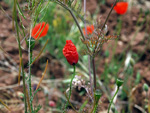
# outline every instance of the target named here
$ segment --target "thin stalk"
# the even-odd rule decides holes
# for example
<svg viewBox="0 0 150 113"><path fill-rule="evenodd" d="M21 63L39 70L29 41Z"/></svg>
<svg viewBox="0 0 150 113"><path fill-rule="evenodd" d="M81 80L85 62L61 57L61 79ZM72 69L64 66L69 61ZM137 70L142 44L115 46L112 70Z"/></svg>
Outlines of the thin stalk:
<svg viewBox="0 0 150 113"><path fill-rule="evenodd" d="M76 66L74 65L73 64L74 70L70 83L70 87L69 94L69 98L67 98L68 103L65 105L65 109L66 109L68 105L68 104L70 101L71 94L72 88L71 90L72 86L72 82L75 76L75 72ZM65 111L64 109L63 113L65 113Z"/></svg>
<svg viewBox="0 0 150 113"><path fill-rule="evenodd" d="M86 22L85 20L86 18L86 0L84 0L84 22L85 32L87 36Z"/></svg>
<svg viewBox="0 0 150 113"><path fill-rule="evenodd" d="M115 1L108 15L107 16L107 17L101 29L102 30L103 30L107 22L112 11L114 7L118 1L119 0L115 0Z"/></svg>
<svg viewBox="0 0 150 113"><path fill-rule="evenodd" d="M10 112L11 110L0 98L0 103L4 105Z"/></svg>
<svg viewBox="0 0 150 113"><path fill-rule="evenodd" d="M91 57L92 56L88 55L88 62L89 74L90 83L91 87L91 92L93 96L93 86L91 73Z"/></svg>
<svg viewBox="0 0 150 113"><path fill-rule="evenodd" d="M91 68L90 55L88 55L88 64L89 72L89 76L91 88L92 96L93 94L93 90L92 81L91 72ZM86 22L85 19L86 21L86 0L84 0L84 24L86 36L87 36Z"/></svg>
<svg viewBox="0 0 150 113"><path fill-rule="evenodd" d="M28 90L26 89L27 102L29 110L29 113L32 113L30 103L29 99Z"/></svg>
<svg viewBox="0 0 150 113"><path fill-rule="evenodd" d="M112 11L118 0L115 0L115 1L110 11L107 16L105 21L101 29L101 31L104 29L107 22ZM98 42L98 41L97 39L95 46L93 54L94 52L94 56L97 48ZM99 38L99 37L98 36L98 38Z"/></svg>
<svg viewBox="0 0 150 113"><path fill-rule="evenodd" d="M30 50L30 64L32 64L32 58L33 50Z"/></svg>
<svg viewBox="0 0 150 113"><path fill-rule="evenodd" d="M95 67L95 63L94 58L96 57L92 57L93 70L93 74L94 78L93 76L94 87L94 91L96 91L97 87L96 86L96 72Z"/></svg>
<svg viewBox="0 0 150 113"><path fill-rule="evenodd" d="M78 21L76 17L73 13L70 8L69 8L64 4L60 1L59 0L55 3L57 3L67 10L68 10L71 15L73 18L80 32L83 39L85 40L85 38L81 28Z"/></svg>
<svg viewBox="0 0 150 113"><path fill-rule="evenodd" d="M75 76L75 71L76 67L77 66L73 65L74 69L74 72L71 79L70 86L69 97L69 99L70 101L71 93L72 89L71 91L72 86L72 82Z"/></svg>
<svg viewBox="0 0 150 113"><path fill-rule="evenodd" d="M23 80L23 84L24 96L25 109L25 113L27 113L27 107L26 94L26 89L25 80L24 67L22 62L23 62L21 59L21 69L22 67L21 71L22 69ZM22 58L22 55L21 56Z"/></svg>
<svg viewBox="0 0 150 113"><path fill-rule="evenodd" d="M122 15L120 15L119 20L119 24L117 26L117 35L119 36L121 32L122 24Z"/></svg>
<svg viewBox="0 0 150 113"><path fill-rule="evenodd" d="M98 104L96 104L94 108L94 113L96 113L97 108Z"/></svg>
<svg viewBox="0 0 150 113"><path fill-rule="evenodd" d="M86 40L81 28L78 21L76 17L73 13L71 9L69 8L64 4L60 1L55 2L57 3L64 8L69 11L69 12L73 18L78 28L83 39L84 40ZM87 49L90 54L91 52L87 44L86 45Z"/></svg>
<svg viewBox="0 0 150 113"><path fill-rule="evenodd" d="M93 113L96 103L94 98L94 102L93 107L91 113Z"/></svg>
<svg viewBox="0 0 150 113"><path fill-rule="evenodd" d="M32 23L31 26L30 31L29 42L28 55L28 65L29 63L28 73L29 78L28 85L28 90L29 94L30 104L32 112L33 112L33 108L31 99L32 95L31 81L31 65L30 65L32 61L32 56L31 43L31 37Z"/></svg>
<svg viewBox="0 0 150 113"><path fill-rule="evenodd" d="M66 93L65 92L66 99L67 97L68 102L72 108L76 113L78 113L73 106L70 101L69 98L68 98Z"/></svg>
<svg viewBox="0 0 150 113"><path fill-rule="evenodd" d="M96 108L97 110L98 102L97 104L95 98L94 101L93 107L91 113L96 113Z"/></svg>
<svg viewBox="0 0 150 113"><path fill-rule="evenodd" d="M14 0L13 14L13 19L15 22L16 29L17 33L17 40L19 48L19 56L21 60L20 61L21 65L21 69L23 77L23 85L24 97L25 111L25 113L27 113L27 107L26 94L26 90L25 79L24 68L22 58L22 53L20 39L19 34L19 30L17 18L17 13L16 6L17 2L18 1Z"/></svg>
<svg viewBox="0 0 150 113"><path fill-rule="evenodd" d="M110 109L114 99L117 94L119 90L119 88L118 86L116 91L115 94L111 100L111 101L108 108L108 112L106 113L109 113Z"/></svg>
<svg viewBox="0 0 150 113"><path fill-rule="evenodd" d="M80 32L82 37L83 37L84 41L85 39L85 38L81 28L77 19L74 14L73 14L71 10L68 10L72 16Z"/></svg>

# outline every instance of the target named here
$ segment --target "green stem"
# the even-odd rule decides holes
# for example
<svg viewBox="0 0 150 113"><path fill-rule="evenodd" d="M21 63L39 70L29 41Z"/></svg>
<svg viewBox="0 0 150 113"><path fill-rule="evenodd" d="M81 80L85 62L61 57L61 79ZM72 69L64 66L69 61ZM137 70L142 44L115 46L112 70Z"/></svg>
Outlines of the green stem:
<svg viewBox="0 0 150 113"><path fill-rule="evenodd" d="M75 65L73 65L74 69L74 72L71 79L70 84L69 97L68 99L67 97L68 102L65 106L65 108L63 112L64 113L65 113L65 109L66 109L70 100L71 94L72 89L71 91L72 83L72 82L75 76L75 69L76 69Z"/></svg>
<svg viewBox="0 0 150 113"><path fill-rule="evenodd" d="M30 64L32 64L32 56L33 50L30 50Z"/></svg>
<svg viewBox="0 0 150 113"><path fill-rule="evenodd" d="M68 99L66 92L65 95L66 97L68 102L72 108L76 113L78 113L73 106L69 100L69 97Z"/></svg>
<svg viewBox="0 0 150 113"><path fill-rule="evenodd" d="M94 100L93 107L91 113L93 113L95 106L96 102L94 98Z"/></svg>
<svg viewBox="0 0 150 113"><path fill-rule="evenodd" d="M94 90L95 92L97 87L96 86L96 75L95 64L94 57L92 58L93 70L93 74L94 78L93 76L94 81L93 79L94 85Z"/></svg>
<svg viewBox="0 0 150 113"><path fill-rule="evenodd" d="M19 48L19 55L21 59L20 64L21 62L21 66L23 78L23 85L24 97L25 111L25 113L27 113L27 107L26 94L26 87L25 80L24 67L22 59L22 53L20 39L19 34L19 30L17 18L17 9L16 8L17 0L14 0L13 14L13 19L15 22L16 29L17 33L17 40Z"/></svg>
<svg viewBox="0 0 150 113"><path fill-rule="evenodd" d="M67 10L68 10L71 15L73 18L80 32L83 39L85 40L85 38L81 28L78 21L76 17L73 13L71 9L69 8L64 4L62 3L64 2L58 1L57 2L57 3Z"/></svg>
<svg viewBox="0 0 150 113"><path fill-rule="evenodd" d="M76 67L77 66L73 65L74 69L74 72L71 79L70 86L69 99L70 101L71 93L72 89L71 91L72 86L72 82L75 76L75 71Z"/></svg>
<svg viewBox="0 0 150 113"><path fill-rule="evenodd" d="M84 40L86 40L83 33L81 28L77 20L77 19L70 9L68 9L68 10L72 16L78 28L83 39ZM87 49L89 53L91 52L87 44L86 45Z"/></svg>
<svg viewBox="0 0 150 113"><path fill-rule="evenodd" d="M24 67L22 62L24 61L21 61L22 70L23 80L23 85L24 97L25 109L25 113L27 113L27 107L26 94L26 89L25 80Z"/></svg>
<svg viewBox="0 0 150 113"><path fill-rule="evenodd" d="M97 107L98 104L95 104L94 111L94 113L96 113Z"/></svg>
<svg viewBox="0 0 150 113"><path fill-rule="evenodd" d="M101 95L100 90L95 90L94 93L94 102L93 107L91 113L96 113L97 108L99 100L100 99L102 94Z"/></svg>
<svg viewBox="0 0 150 113"><path fill-rule="evenodd" d="M109 113L110 109L114 99L117 94L119 90L119 88L118 86L116 91L115 94L111 100L111 101L108 108L108 112L106 113Z"/></svg>
<svg viewBox="0 0 150 113"><path fill-rule="evenodd" d="M30 71L29 84L30 97L30 104L32 112L33 112L33 108L31 99L32 95L31 80L31 71ZM31 65L32 61L32 49L30 52L30 61L29 68L31 69L30 63Z"/></svg>
<svg viewBox="0 0 150 113"><path fill-rule="evenodd" d="M96 111L96 110L98 103L97 104L95 98L94 101L93 107L91 113L95 113Z"/></svg>
<svg viewBox="0 0 150 113"><path fill-rule="evenodd" d="M119 22L117 26L117 35L120 35L122 26L122 15L120 15L119 20Z"/></svg>
<svg viewBox="0 0 150 113"><path fill-rule="evenodd" d="M32 106L32 101L31 98L32 98L32 88L31 88L31 65L30 64L32 63L32 52L33 52L32 48L31 48L31 33L30 33L30 37L29 37L29 48L28 48L28 52L29 52L29 63L28 64L29 64L29 72L28 72L29 75L28 75L29 76L29 83L28 84L29 84L29 99L30 99L30 106L31 106L31 111L33 112L33 106ZM32 28L32 25L31 25L31 28ZM31 32L31 31L30 32Z"/></svg>

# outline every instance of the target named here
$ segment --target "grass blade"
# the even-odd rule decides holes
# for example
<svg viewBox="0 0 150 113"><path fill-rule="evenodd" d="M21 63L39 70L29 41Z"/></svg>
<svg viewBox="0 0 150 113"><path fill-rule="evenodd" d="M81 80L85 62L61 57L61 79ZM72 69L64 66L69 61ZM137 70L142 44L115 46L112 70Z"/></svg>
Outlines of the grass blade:
<svg viewBox="0 0 150 113"><path fill-rule="evenodd" d="M0 103L1 103L10 111L12 110L0 99Z"/></svg>
<svg viewBox="0 0 150 113"><path fill-rule="evenodd" d="M20 82L21 70L22 58L20 58L20 63L19 68L18 81L18 85L20 85Z"/></svg>
<svg viewBox="0 0 150 113"><path fill-rule="evenodd" d="M22 57L22 53L20 40L19 33L19 27L17 17L17 9L16 8L17 0L14 0L13 13L12 17L13 19L12 23L13 21L13 28L15 23L15 27L14 30L16 27L17 36L16 41L17 39L19 50L19 55L21 59ZM26 95L26 86L25 83L26 85L25 80L24 68L22 60L21 63L22 71L23 79L23 83L24 97L25 111L25 113L27 112L27 108Z"/></svg>
<svg viewBox="0 0 150 113"><path fill-rule="evenodd" d="M150 104L148 104L148 112L150 113Z"/></svg>
<svg viewBox="0 0 150 113"><path fill-rule="evenodd" d="M78 113L73 106L70 101L66 93L67 92L64 93L67 100L70 105L75 112Z"/></svg>
<svg viewBox="0 0 150 113"><path fill-rule="evenodd" d="M26 18L23 13L19 5L18 1L16 1L16 2L18 9L20 15L23 16L24 19L26 19Z"/></svg>
<svg viewBox="0 0 150 113"><path fill-rule="evenodd" d="M31 110L30 102L29 99L28 90L26 88L26 93L27 101L30 113L32 113Z"/></svg>
<svg viewBox="0 0 150 113"><path fill-rule="evenodd" d="M79 110L79 113L82 113L83 108L85 107L88 102L88 100L86 100L82 105Z"/></svg>
<svg viewBox="0 0 150 113"><path fill-rule="evenodd" d="M46 72L48 65L48 61L47 59L47 63L43 74L40 80L38 86L37 84L36 90L39 88L40 84L42 81Z"/></svg>
<svg viewBox="0 0 150 113"><path fill-rule="evenodd" d="M46 46L49 40L47 40L45 44L38 55L34 60L31 65L37 60L42 53Z"/></svg>

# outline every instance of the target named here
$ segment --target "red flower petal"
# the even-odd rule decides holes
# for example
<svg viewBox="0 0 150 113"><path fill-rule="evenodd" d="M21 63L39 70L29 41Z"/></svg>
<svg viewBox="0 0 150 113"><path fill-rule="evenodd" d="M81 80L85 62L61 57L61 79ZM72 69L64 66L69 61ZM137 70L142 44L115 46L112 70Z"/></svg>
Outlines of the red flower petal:
<svg viewBox="0 0 150 113"><path fill-rule="evenodd" d="M114 9L117 13L118 14L122 15L126 13L128 8L128 3L126 2L119 2L115 5Z"/></svg>
<svg viewBox="0 0 150 113"><path fill-rule="evenodd" d="M94 25L89 25L91 26L86 26L87 31L87 35L92 34L94 30ZM85 36L86 34L85 28L84 27L83 32Z"/></svg>
<svg viewBox="0 0 150 113"><path fill-rule="evenodd" d="M67 60L70 65L75 65L78 61L78 53L75 46L72 42L71 40L66 40L66 44L63 49L63 53Z"/></svg>
<svg viewBox="0 0 150 113"><path fill-rule="evenodd" d="M32 29L32 33L31 36L35 39L37 39L39 37L40 38L46 36L47 33L49 28L49 24L47 24L44 22L38 24ZM46 25L45 26L45 24L46 24Z"/></svg>

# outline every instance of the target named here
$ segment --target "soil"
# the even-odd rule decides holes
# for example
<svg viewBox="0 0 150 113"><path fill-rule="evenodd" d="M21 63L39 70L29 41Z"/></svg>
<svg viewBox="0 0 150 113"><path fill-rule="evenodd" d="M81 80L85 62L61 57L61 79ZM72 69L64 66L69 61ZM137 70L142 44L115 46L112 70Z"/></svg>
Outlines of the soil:
<svg viewBox="0 0 150 113"><path fill-rule="evenodd" d="M142 77L141 82L133 88L132 96L133 95L131 108L133 113L141 113L138 109L133 106L135 104L143 108L144 104L145 93L142 89L142 84L147 83L150 87L150 64L149 66L150 58L150 50L149 39L150 33L149 35L150 27L150 16L148 16L144 13L140 13L140 9L136 7L132 7L126 14L121 16L112 11L107 23L108 27L108 35L118 35L113 32L118 29L116 27L119 17L122 21L122 28L117 43L114 41L109 42L110 45L116 45L117 46L115 54L116 56L121 54L124 52L128 52L131 50L141 56L139 60L138 59L133 68L134 68L134 76L136 79L136 73L139 72ZM19 54L16 38L16 34L13 29L12 18L12 12L7 4L2 0L0 0L0 3L6 13L0 10L0 45L4 50L7 54L0 51L0 91L0 99L6 102L10 109L12 110L11 113L23 113L24 105L19 94L23 92L22 83L18 87L18 80L19 58ZM40 87L45 90L38 92L34 104L40 103L43 106L39 113L46 113L47 110L51 109L48 104L47 99L55 102L55 103L59 102L62 94L59 90L59 88L64 86L60 82L64 77L66 70L62 63L58 60L53 57L49 52L46 52L41 55L40 59L35 62L33 66L32 73L34 76L32 80L33 84L32 83L33 89L37 84L41 77L46 64L45 63L48 58L49 62L47 72L44 78L44 81ZM106 0L106 5L99 5L99 0L87 0L87 9L92 15L96 10L96 8L100 8L98 15L101 19L102 23L103 23L109 12L113 3L113 0ZM103 45L102 54L107 50L109 50L110 55L108 58L104 57L102 58L105 59L97 63L97 73L99 78L104 71L104 66L105 62L110 63L112 59L112 48L108 47L108 43ZM99 109L104 112L108 107L109 102L106 95L103 95L101 99L101 106ZM86 96L80 96L75 89L73 92L72 99L82 103L86 100ZM23 49L23 62L26 70L28 70L28 54L24 43L21 45L26 49ZM0 105L0 113L8 113L7 109ZM32 55L37 56L39 52L37 48ZM73 113L73 111L68 111L68 113ZM25 23L26 27L29 23ZM52 91L54 93L48 93ZM96 60L98 61L99 56ZM142 7L143 5L138 6ZM114 81L111 82L114 84Z"/></svg>

